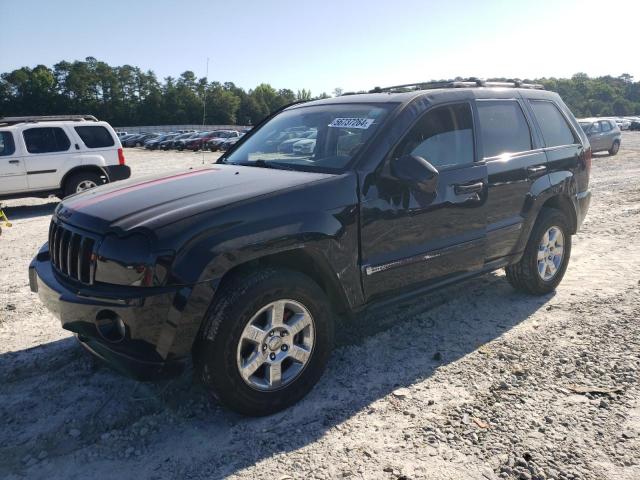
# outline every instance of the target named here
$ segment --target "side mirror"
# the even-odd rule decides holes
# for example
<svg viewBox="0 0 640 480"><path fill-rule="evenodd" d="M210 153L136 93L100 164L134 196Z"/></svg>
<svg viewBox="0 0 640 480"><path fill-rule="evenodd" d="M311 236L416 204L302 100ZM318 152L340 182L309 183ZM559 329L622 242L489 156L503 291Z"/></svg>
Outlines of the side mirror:
<svg viewBox="0 0 640 480"><path fill-rule="evenodd" d="M391 172L393 176L414 188L425 193L435 193L437 189L437 181L439 173L435 167L422 157L414 155L408 154L400 157L391 162Z"/></svg>

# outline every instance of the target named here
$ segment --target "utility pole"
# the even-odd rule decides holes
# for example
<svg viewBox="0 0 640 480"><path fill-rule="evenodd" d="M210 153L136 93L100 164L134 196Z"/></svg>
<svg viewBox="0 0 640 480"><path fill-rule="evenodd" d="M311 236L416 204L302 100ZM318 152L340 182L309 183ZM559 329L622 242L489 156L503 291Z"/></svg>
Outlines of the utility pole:
<svg viewBox="0 0 640 480"><path fill-rule="evenodd" d="M203 94L203 118L202 122L203 132L206 118L206 98L208 82L209 57L207 57L206 62L206 67L205 82ZM202 145L202 160L202 164L204 164L204 145Z"/></svg>

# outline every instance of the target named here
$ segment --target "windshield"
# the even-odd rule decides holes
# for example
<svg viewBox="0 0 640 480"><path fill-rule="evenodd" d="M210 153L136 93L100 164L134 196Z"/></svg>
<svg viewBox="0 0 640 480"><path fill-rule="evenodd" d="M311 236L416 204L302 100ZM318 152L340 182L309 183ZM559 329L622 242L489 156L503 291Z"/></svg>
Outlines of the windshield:
<svg viewBox="0 0 640 480"><path fill-rule="evenodd" d="M302 107L284 111L273 118L264 125L224 160L226 163L327 172L338 171L346 167L363 146L373 135L395 104L339 104Z"/></svg>
<svg viewBox="0 0 640 480"><path fill-rule="evenodd" d="M587 132L590 130L591 124L590 122L579 122L579 125L582 127L583 131Z"/></svg>

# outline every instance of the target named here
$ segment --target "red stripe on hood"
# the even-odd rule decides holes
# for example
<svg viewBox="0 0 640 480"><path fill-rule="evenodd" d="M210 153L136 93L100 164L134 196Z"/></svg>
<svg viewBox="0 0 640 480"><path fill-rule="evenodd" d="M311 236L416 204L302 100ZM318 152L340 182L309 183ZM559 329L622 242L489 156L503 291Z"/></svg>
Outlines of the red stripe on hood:
<svg viewBox="0 0 640 480"><path fill-rule="evenodd" d="M208 173L214 170L218 170L215 167L191 172L187 172L171 176L153 180L146 181L141 183L129 186L100 195L101 194L95 195L85 200L81 201L76 205L72 207L75 211L85 207L89 206L104 200L119 196L126 193L143 189L153 185L157 185L170 182L187 177Z"/></svg>

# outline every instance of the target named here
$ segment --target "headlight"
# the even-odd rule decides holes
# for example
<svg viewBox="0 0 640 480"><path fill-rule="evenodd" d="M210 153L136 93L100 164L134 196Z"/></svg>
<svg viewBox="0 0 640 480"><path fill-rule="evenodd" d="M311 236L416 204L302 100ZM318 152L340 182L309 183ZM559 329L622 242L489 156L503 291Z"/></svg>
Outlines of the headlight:
<svg viewBox="0 0 640 480"><path fill-rule="evenodd" d="M99 247L96 266L95 281L108 284L145 287L162 285L166 279L167 272L171 262L171 257L153 254L149 240L144 235L134 234L124 237L118 237L114 235L109 235L104 238Z"/></svg>

